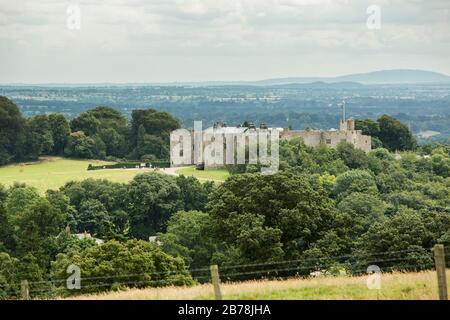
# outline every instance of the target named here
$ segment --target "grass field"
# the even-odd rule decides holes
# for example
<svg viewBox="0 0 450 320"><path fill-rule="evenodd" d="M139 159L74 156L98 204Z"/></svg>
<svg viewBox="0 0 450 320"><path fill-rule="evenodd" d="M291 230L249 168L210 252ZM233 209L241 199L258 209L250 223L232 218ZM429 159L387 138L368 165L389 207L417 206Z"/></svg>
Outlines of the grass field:
<svg viewBox="0 0 450 320"><path fill-rule="evenodd" d="M229 176L229 172L225 169L207 170L196 170L195 167L189 167L187 168L182 168L176 171L177 174L181 174L187 176L193 176L199 179L200 180L210 180L218 182L222 182L226 180Z"/></svg>
<svg viewBox="0 0 450 320"><path fill-rule="evenodd" d="M44 193L48 189L57 189L62 186L67 182L72 180L79 181L89 178L102 179L106 179L116 182L126 182L131 180L134 176L143 171L136 169L121 169L99 170L87 171L88 164L105 164L109 162L94 160L75 160L56 157L46 157L37 162L17 164L0 167L0 184L7 186L11 185L15 182L20 182L37 188L40 192Z"/></svg>
<svg viewBox="0 0 450 320"><path fill-rule="evenodd" d="M371 299L390 300L431 300L438 299L436 274L435 270L415 273L401 273L381 274L381 290L369 290L366 285L367 276L353 277L330 277L303 279L291 279L279 281L251 281L236 283L223 283L221 287L224 298L229 300L240 299L280 300L285 299L301 300L316 299L336 299L367 300ZM213 299L213 289L211 284L204 284L191 287L176 287L141 289L132 289L124 291L111 292L102 294L78 296L70 299L118 299L122 300L167 299L175 300L180 299ZM447 270L447 278L450 288L450 270Z"/></svg>

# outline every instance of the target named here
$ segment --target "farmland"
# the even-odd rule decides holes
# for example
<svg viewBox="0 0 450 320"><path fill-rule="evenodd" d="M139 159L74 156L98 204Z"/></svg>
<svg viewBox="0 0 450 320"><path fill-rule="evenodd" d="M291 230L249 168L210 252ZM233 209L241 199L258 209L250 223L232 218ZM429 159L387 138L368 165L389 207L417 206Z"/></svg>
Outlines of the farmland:
<svg viewBox="0 0 450 320"><path fill-rule="evenodd" d="M149 169L110 169L87 171L88 164L99 165L111 163L99 160L77 160L58 157L43 157L39 161L33 162L14 164L2 167L0 167L0 184L7 186L12 186L15 182L22 183L37 188L42 194L49 189L57 189L70 181L81 181L89 178L98 179L106 179L114 182L125 183L131 180L138 174L143 172L150 171ZM182 174L186 176L193 176L197 178L201 181L210 181L223 182L229 175L228 171L224 170L213 170L201 171L195 170L195 167L187 167L176 170L160 170L160 172L165 172L175 174Z"/></svg>
<svg viewBox="0 0 450 320"><path fill-rule="evenodd" d="M316 299L385 300L429 300L438 299L436 275L435 271L401 273L401 272L381 274L381 290L369 290L366 284L367 276L349 277L324 277L303 279L295 278L277 281L273 280L248 281L222 284L221 288L224 298L228 300L243 299L271 300L288 299L303 300ZM125 290L100 294L77 296L76 299L146 300L183 299L214 299L213 290L211 284L203 284L190 287L174 287ZM447 280L450 286L450 270L447 270Z"/></svg>
<svg viewBox="0 0 450 320"><path fill-rule="evenodd" d="M16 164L0 167L0 184L7 186L13 185L16 182L23 183L36 188L42 193L49 189L57 189L70 181L79 181L90 178L99 179L107 179L111 181L124 183L130 181L134 176L143 171L135 169L119 169L103 170L87 171L88 164L107 164L107 162L96 160L78 160L66 159L58 157L45 157L36 162Z"/></svg>

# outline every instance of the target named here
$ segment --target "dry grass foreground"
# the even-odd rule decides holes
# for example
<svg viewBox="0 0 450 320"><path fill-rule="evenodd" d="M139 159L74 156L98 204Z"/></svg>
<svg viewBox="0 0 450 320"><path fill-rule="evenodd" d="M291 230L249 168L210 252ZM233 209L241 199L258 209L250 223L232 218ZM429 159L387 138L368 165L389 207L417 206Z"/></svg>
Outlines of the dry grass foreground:
<svg viewBox="0 0 450 320"><path fill-rule="evenodd" d="M414 273L387 273L381 275L381 290L368 290L366 283L368 276L348 277L328 277L303 279L297 278L282 280L265 280L230 283L222 283L221 288L224 298L230 300L237 299L274 300L278 299L311 300L339 299L348 300L369 300L373 299L388 300L429 300L438 299L437 286L437 276L434 270ZM190 299L195 300L214 299L212 284L203 284L190 287L174 287L139 289L135 289L91 295L76 296L70 299L119 300L167 300ZM448 287L450 288L450 270L447 270Z"/></svg>

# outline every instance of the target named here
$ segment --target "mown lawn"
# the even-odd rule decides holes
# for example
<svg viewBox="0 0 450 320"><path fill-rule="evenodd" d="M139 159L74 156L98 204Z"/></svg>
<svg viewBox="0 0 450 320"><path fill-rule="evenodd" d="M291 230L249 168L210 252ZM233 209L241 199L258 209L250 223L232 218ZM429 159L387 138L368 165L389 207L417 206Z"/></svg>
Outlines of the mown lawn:
<svg viewBox="0 0 450 320"><path fill-rule="evenodd" d="M57 189L62 186L67 182L72 181L80 181L88 178L101 179L107 179L111 181L124 183L130 181L135 175L145 171L138 169L116 169L88 171L87 168L89 164L105 164L109 162L94 160L78 160L66 159L58 157L46 157L37 162L16 164L0 167L0 184L7 186L11 185L15 182L25 183L36 188L42 193L49 189Z"/></svg>
<svg viewBox="0 0 450 320"><path fill-rule="evenodd" d="M195 167L189 167L187 168L183 168L176 170L176 173L182 175L188 176L192 176L197 178L200 180L210 180L214 181L221 182L225 181L230 175L228 171L226 169L204 170L196 170Z"/></svg>

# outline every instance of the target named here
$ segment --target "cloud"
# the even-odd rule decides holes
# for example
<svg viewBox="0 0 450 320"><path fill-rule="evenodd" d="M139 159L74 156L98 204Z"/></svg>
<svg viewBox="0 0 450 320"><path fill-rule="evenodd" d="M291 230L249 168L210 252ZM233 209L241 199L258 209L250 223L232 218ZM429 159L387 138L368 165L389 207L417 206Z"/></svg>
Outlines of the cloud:
<svg viewBox="0 0 450 320"><path fill-rule="evenodd" d="M361 55L377 57L381 54L400 60L402 56L413 54L440 57L450 54L450 5L447 0L269 0L120 0L99 1L26 0L22 1L0 0L0 62L0 68L11 61L19 62L37 60L49 68L62 68L54 63L60 59L91 66L93 71L100 60L131 61L135 64L144 63L150 57L194 57L200 64L203 57L297 56L303 58L310 56L328 56L331 62L338 55L347 55L350 63L356 63ZM367 8L370 4L378 4L382 11L382 27L378 32L366 28ZM79 4L81 11L81 30L70 30L66 27L67 19L66 9L69 4ZM380 66L387 62L380 60Z"/></svg>

